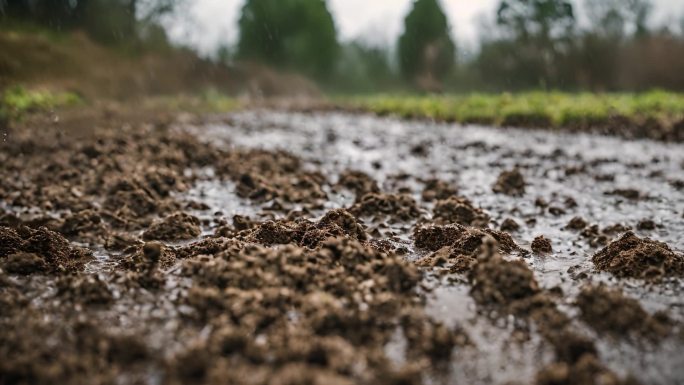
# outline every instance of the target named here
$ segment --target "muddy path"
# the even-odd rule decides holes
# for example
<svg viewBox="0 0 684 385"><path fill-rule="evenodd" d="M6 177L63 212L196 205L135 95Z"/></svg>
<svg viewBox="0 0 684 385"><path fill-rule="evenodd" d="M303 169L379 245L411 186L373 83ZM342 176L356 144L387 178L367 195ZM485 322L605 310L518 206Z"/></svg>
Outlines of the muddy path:
<svg viewBox="0 0 684 385"><path fill-rule="evenodd" d="M79 139L64 134L38 151L30 129L3 148L2 219L0 301L3 305L0 357L0 383L76 383L86 377L90 383L393 383L537 383L544 384L625 383L668 384L683 381L684 323L684 145L601 136L400 121L364 115L253 110L227 115L132 126L113 121L117 128Z"/></svg>

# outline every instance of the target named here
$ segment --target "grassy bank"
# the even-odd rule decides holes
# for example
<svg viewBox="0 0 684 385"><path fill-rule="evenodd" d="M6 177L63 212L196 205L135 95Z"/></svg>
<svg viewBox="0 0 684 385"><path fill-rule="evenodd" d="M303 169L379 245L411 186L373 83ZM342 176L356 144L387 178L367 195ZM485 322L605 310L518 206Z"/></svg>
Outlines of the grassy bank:
<svg viewBox="0 0 684 385"><path fill-rule="evenodd" d="M18 119L28 113L50 110L56 108L68 106L73 106L82 103L82 99L78 95L68 92L55 92L47 90L30 90L20 86L16 86L0 93L0 115L8 119Z"/></svg>
<svg viewBox="0 0 684 385"><path fill-rule="evenodd" d="M671 139L673 135L684 140L681 123L684 118L684 94L658 91L638 94L609 94L545 92L458 95L418 96L379 95L337 99L337 104L344 107L368 111L381 115L393 115L405 118L427 118L443 121L504 126L579 129L598 129L610 132L623 130L626 135L659 139ZM654 132L642 132L649 129Z"/></svg>

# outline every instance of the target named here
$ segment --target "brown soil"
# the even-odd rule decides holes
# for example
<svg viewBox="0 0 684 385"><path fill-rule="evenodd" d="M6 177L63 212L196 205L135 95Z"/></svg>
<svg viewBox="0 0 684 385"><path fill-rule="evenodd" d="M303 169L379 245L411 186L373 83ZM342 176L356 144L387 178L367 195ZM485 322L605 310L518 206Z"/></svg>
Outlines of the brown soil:
<svg viewBox="0 0 684 385"><path fill-rule="evenodd" d="M567 229L576 230L581 230L587 227L589 225L588 224L583 218L579 217L573 217L568 223L566 226Z"/></svg>
<svg viewBox="0 0 684 385"><path fill-rule="evenodd" d="M414 240L416 248L425 249L433 252L416 263L421 266L441 266L447 268L454 273L463 273L469 271L474 264L477 257L486 248L492 247L502 253L508 254L519 249L509 234L489 229L470 228L455 224L454 225L422 227L417 228L414 233Z"/></svg>
<svg viewBox="0 0 684 385"><path fill-rule="evenodd" d="M535 237L531 244L532 251L539 254L544 253L552 253L552 244L550 240L542 235L539 236Z"/></svg>
<svg viewBox="0 0 684 385"><path fill-rule="evenodd" d="M215 146L174 128L175 120L119 115L119 110L96 117L63 116L59 124L30 120L19 126L10 144L0 147L0 195L0 309L0 383L148 383L261 384L286 383L395 384L450 383L453 365L470 365L471 355L491 354L489 343L470 331L506 338L504 349L521 349L544 357L534 369L538 384L623 384L612 361L603 362L596 342L614 333L660 340L676 329L676 317L645 313L640 303L606 288L586 288L574 301L580 312L567 311L564 269L552 280L506 230L526 240L535 232L608 239L628 229L621 224L600 228L574 218L566 228L580 232L558 232L570 218L557 211L554 230L536 228L552 206L572 210L561 195L546 194L542 211L515 196L495 196L511 205L499 211L486 196L481 201L487 212L456 194L456 187L442 181L397 173L388 175L393 193L382 190L373 176L353 170L330 176L312 163L285 151ZM663 244L628 233L594 256L596 267L623 276L651 277L655 266L662 276L682 276L682 256ZM436 279L464 289L466 308L454 304L453 313L476 311L467 321L439 322L430 305L440 290L433 290ZM228 184L225 200L240 207L211 207L189 188L202 182ZM343 189L355 193L355 201L336 202L334 195ZM564 259L576 251L556 250ZM501 223L502 232L490 228L489 223ZM551 254L542 262L560 263Z"/></svg>
<svg viewBox="0 0 684 385"><path fill-rule="evenodd" d="M46 271L53 273L67 271L76 271L82 269L85 263L93 257L88 250L73 246L62 236L44 227L33 229L22 226L16 228L0 227L0 260L8 271L14 270L23 274Z"/></svg>
<svg viewBox="0 0 684 385"><path fill-rule="evenodd" d="M437 200L445 200L458 194L457 188L446 182L439 179L430 179L425 181L425 185L421 195L423 200L427 202L431 202Z"/></svg>
<svg viewBox="0 0 684 385"><path fill-rule="evenodd" d="M453 196L444 200L440 200L435 203L433 214L436 222L442 224L449 224L453 223L467 226L486 227L490 219L488 214L481 209L473 205L468 199L460 197Z"/></svg>
<svg viewBox="0 0 684 385"><path fill-rule="evenodd" d="M421 216L421 212L415 200L410 195L403 194L369 193L364 195L351 207L349 211L356 216L373 217L389 217L394 220L401 221L407 221L419 218Z"/></svg>
<svg viewBox="0 0 684 385"><path fill-rule="evenodd" d="M500 174L492 188L493 192L516 196L523 195L525 191L525 180L522 174L516 167L514 170L504 171Z"/></svg>
<svg viewBox="0 0 684 385"><path fill-rule="evenodd" d="M502 222L500 227L501 231L514 232L520 229L520 225L513 219L511 218L507 218Z"/></svg>
<svg viewBox="0 0 684 385"><path fill-rule="evenodd" d="M537 374L536 381L536 385L583 385L587 384L606 385L637 385L638 382L629 378L622 380L602 364L595 355L587 354L582 356L578 361L574 363L560 362L549 365Z"/></svg>
<svg viewBox="0 0 684 385"><path fill-rule="evenodd" d="M148 240L158 240L173 241L190 239L195 238L201 234L200 222L197 217L181 212L177 212L168 216L161 220L155 221L142 235L143 239Z"/></svg>
<svg viewBox="0 0 684 385"><path fill-rule="evenodd" d="M581 312L581 318L598 332L619 336L645 337L653 340L657 340L665 337L670 333L672 322L665 313L648 314L641 306L638 301L625 296L618 290L610 289L604 286L584 287L575 301Z"/></svg>
<svg viewBox="0 0 684 385"><path fill-rule="evenodd" d="M620 277L629 277L651 279L674 276L684 276L684 255L673 251L664 243L645 238L639 238L632 232L627 232L620 238L612 242L593 256L592 260L597 269L610 272Z"/></svg>
<svg viewBox="0 0 684 385"><path fill-rule="evenodd" d="M379 193L380 191L376 181L367 174L360 171L348 170L342 173L338 182L338 186L348 189L354 192L356 195L357 200L369 193Z"/></svg>
<svg viewBox="0 0 684 385"><path fill-rule="evenodd" d="M222 383L228 379L239 380L239 374L250 371L268 376L277 376L283 368L290 367L294 383L317 378L342 383L359 381L351 368L356 362L364 362L367 366L363 371L371 382L380 381L388 373L393 373L387 362L374 360L397 327L404 331L408 344L407 354L413 359L448 360L453 346L467 344L467 339L461 333L430 321L409 294L420 281L420 274L416 268L399 257L383 253L350 239L330 238L314 250L291 245L276 249L253 246L223 250L211 256L204 255L188 259L183 264L183 273L194 280L194 285L183 300L197 311L197 317L215 326L210 338L198 348L192 348L177 355L173 366L183 371L177 375L179 380L202 379L209 383ZM266 345L253 341L252 334L262 335ZM290 318L294 312L297 320L294 324ZM186 372L190 364L195 369ZM370 279L376 284L367 285ZM197 358L198 350L204 352Z"/></svg>
<svg viewBox="0 0 684 385"><path fill-rule="evenodd" d="M256 225L255 227L237 234L236 238L264 245L286 244L291 243L306 247L315 248L328 239L339 237L348 238L363 242L368 238L364 229L348 211L343 209L328 211L317 223L306 220L289 221L289 220L270 221Z"/></svg>

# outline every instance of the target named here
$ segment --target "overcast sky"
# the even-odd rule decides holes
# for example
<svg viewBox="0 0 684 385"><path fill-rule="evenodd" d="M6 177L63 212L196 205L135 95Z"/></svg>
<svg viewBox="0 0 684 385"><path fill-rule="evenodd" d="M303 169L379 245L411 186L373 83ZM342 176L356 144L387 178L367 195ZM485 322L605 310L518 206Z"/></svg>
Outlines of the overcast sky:
<svg viewBox="0 0 684 385"><path fill-rule="evenodd" d="M203 54L211 54L219 45L233 45L238 39L237 23L244 0L194 0L169 24L168 31L170 36L174 41L194 47ZM340 40L347 41L359 38L374 44L393 44L403 29L403 20L413 0L328 0L329 7L334 17ZM492 17L499 0L440 0L443 8L449 19L453 35L461 47L473 46L477 39L482 17ZM684 14L684 0L653 0L655 8L652 20L654 24L677 24Z"/></svg>

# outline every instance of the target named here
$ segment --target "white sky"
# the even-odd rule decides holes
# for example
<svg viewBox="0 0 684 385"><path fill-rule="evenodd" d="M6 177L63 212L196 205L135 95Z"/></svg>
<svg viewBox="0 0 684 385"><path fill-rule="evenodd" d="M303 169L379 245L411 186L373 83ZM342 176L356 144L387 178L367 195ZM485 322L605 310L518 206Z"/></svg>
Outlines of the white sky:
<svg viewBox="0 0 684 385"><path fill-rule="evenodd" d="M221 45L233 45L238 39L237 23L244 0L194 0L169 24L168 33L172 40L194 47L203 54L210 54ZM346 41L360 38L372 44L392 45L403 29L403 20L413 0L327 0L330 9L333 14L340 39ZM477 41L480 22L483 16L492 18L499 0L440 0L443 8L449 19L452 29L452 34L461 47L473 46ZM655 7L652 21L657 24L677 24L684 15L684 0L653 0ZM582 3L582 0L576 0L575 3Z"/></svg>

